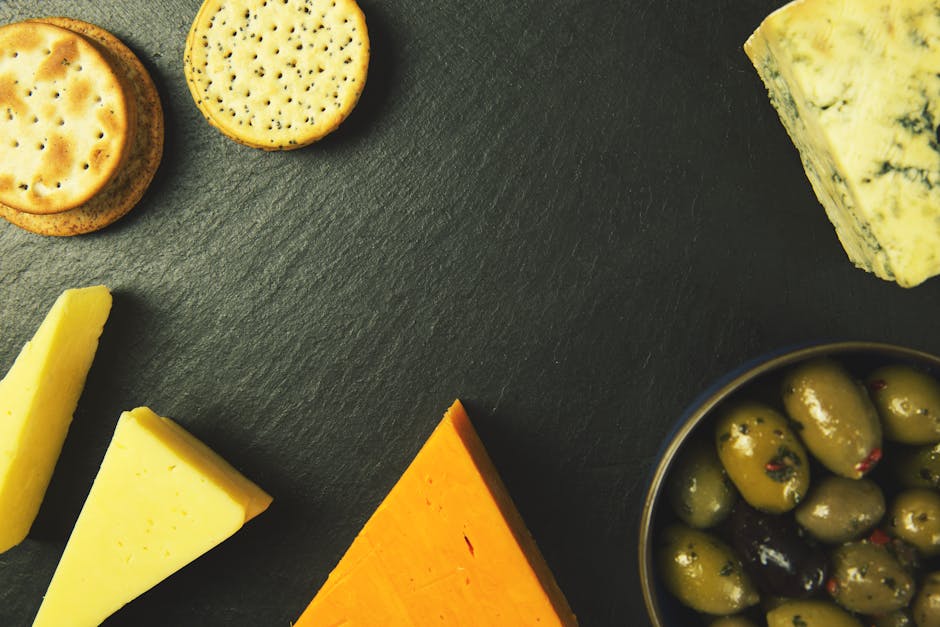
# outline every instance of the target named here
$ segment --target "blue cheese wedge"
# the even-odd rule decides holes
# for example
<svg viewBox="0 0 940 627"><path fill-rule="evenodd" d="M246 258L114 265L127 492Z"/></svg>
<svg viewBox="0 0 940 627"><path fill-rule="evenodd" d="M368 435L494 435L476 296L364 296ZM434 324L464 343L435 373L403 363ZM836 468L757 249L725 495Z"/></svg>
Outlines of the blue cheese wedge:
<svg viewBox="0 0 940 627"><path fill-rule="evenodd" d="M769 15L743 46L767 88L772 102L801 156L804 169L850 259L861 268L908 288L940 273L940 55L940 0L797 0Z"/></svg>

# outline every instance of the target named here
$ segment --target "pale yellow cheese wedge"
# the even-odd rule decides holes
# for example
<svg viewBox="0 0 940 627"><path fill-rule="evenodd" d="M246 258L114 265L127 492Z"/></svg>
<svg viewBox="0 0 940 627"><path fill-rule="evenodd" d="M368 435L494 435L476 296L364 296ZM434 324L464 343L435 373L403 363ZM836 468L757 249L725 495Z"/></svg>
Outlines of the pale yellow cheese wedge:
<svg viewBox="0 0 940 627"><path fill-rule="evenodd" d="M111 295L105 286L66 290L55 303L31 341L25 345L6 376L0 383L0 553L14 546L25 538L35 518L53 472L98 345L98 340L111 308Z"/></svg>
<svg viewBox="0 0 940 627"><path fill-rule="evenodd" d="M175 422L157 415L148 408L138 408L122 414L93 486L83 507L33 625L37 627L95 627L116 610L237 532L247 521L264 511L273 499Z"/></svg>

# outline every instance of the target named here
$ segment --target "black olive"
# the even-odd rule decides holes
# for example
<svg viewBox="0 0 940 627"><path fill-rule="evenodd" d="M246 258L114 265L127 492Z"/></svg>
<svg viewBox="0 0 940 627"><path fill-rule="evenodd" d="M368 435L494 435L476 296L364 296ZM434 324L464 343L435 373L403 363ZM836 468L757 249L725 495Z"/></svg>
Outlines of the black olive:
<svg viewBox="0 0 940 627"><path fill-rule="evenodd" d="M828 562L824 551L819 550L804 537L792 517L766 514L748 506L744 501L738 501L730 516L729 527L732 544L742 559L744 567L759 589L770 595L792 598L805 598L823 588L827 578Z"/></svg>

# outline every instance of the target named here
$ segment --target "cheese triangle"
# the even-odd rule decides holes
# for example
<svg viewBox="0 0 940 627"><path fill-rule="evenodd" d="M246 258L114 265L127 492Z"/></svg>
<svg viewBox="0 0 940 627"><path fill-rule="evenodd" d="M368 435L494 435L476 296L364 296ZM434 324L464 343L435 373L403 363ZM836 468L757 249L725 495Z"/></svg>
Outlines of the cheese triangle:
<svg viewBox="0 0 940 627"><path fill-rule="evenodd" d="M795 0L772 12L745 42L744 49L767 88L770 100L799 153L806 175L849 257L856 266L910 288L940 273L940 185L937 122L940 118L940 25L937 0ZM783 207L771 201L767 207Z"/></svg>
<svg viewBox="0 0 940 627"><path fill-rule="evenodd" d="M181 427L144 407L122 414L96 479L86 500L33 625L37 627L93 627L133 599L234 534L249 520L266 509L273 499Z"/></svg>
<svg viewBox="0 0 940 627"><path fill-rule="evenodd" d="M56 301L30 342L25 344L8 373L0 383L0 553L14 546L25 538L37 514L57 461L98 345L98 340L110 311L112 299L106 286L66 290Z"/></svg>
<svg viewBox="0 0 940 627"><path fill-rule="evenodd" d="M294 627L464 625L482 627L489 625L577 625L576 619L509 496L460 402L456 401L389 494L374 513Z"/></svg>

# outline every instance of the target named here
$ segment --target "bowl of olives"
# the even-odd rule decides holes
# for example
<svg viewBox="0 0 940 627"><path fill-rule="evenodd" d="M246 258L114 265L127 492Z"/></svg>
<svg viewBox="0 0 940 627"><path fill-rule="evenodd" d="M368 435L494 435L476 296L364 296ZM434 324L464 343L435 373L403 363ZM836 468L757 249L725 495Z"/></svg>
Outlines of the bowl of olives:
<svg viewBox="0 0 940 627"><path fill-rule="evenodd" d="M652 475L640 523L640 577L648 613L655 627L867 627L940 626L940 357L899 346L866 342L844 342L809 346L771 355L743 366L720 381L694 402L669 436Z"/></svg>

